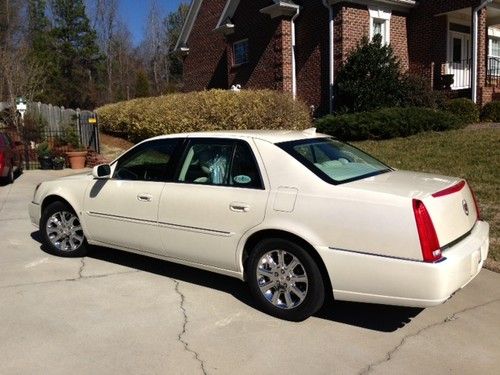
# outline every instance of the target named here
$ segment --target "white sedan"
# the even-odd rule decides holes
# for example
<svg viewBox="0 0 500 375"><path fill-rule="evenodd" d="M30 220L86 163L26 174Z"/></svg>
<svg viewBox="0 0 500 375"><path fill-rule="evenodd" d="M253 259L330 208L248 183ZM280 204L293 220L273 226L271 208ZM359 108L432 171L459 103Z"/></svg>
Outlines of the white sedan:
<svg viewBox="0 0 500 375"><path fill-rule="evenodd" d="M29 211L33 224L39 227L47 250L59 256L85 256L89 245L100 245L143 254L235 277L248 282L251 291L262 310L283 319L302 320L315 313L322 305L326 295L341 300L422 307L440 304L473 279L479 272L488 254L490 225L480 219L478 206L470 187L464 179L395 170L354 147L310 130L302 132L281 131L208 132L163 136L147 140L135 146L109 165L97 166L92 172L43 183L37 187Z"/></svg>

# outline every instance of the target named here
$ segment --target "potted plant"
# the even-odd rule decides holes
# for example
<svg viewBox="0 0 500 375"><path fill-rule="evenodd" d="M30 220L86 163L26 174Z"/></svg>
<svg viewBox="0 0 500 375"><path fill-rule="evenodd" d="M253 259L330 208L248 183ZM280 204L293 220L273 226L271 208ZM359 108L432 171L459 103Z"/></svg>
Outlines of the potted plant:
<svg viewBox="0 0 500 375"><path fill-rule="evenodd" d="M40 168L43 170L47 170L52 169L52 152L47 142L42 142L37 146L37 150L38 158L40 164Z"/></svg>
<svg viewBox="0 0 500 375"><path fill-rule="evenodd" d="M67 126L65 130L65 137L68 143L72 150L65 153L68 157L71 169L83 169L85 166L87 151L80 143L80 139L73 126Z"/></svg>
<svg viewBox="0 0 500 375"><path fill-rule="evenodd" d="M63 170L66 162L66 158L62 155L55 152L52 160L53 169L56 170Z"/></svg>
<svg viewBox="0 0 500 375"><path fill-rule="evenodd" d="M441 76L441 81L442 85L445 90L450 90L452 85L454 84L454 74L444 74L442 75Z"/></svg>

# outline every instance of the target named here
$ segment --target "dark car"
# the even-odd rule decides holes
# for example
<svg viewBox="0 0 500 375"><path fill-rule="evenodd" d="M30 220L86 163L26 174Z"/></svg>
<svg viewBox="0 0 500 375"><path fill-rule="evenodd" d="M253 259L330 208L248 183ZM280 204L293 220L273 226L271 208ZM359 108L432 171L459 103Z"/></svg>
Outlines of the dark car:
<svg viewBox="0 0 500 375"><path fill-rule="evenodd" d="M1 182L5 182L10 183L14 182L15 174L20 174L22 171L22 153L20 150L20 142L15 142L6 132L0 131L0 178Z"/></svg>

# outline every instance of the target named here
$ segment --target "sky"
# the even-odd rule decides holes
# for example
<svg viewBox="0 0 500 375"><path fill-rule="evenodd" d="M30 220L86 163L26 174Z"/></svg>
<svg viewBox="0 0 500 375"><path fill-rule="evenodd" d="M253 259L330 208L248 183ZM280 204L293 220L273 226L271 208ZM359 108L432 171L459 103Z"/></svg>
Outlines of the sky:
<svg viewBox="0 0 500 375"><path fill-rule="evenodd" d="M150 0L119 0L120 4L120 13L123 19L127 24L133 36L134 44L137 45L142 41L144 34L147 16L148 16ZM177 9L181 2L187 3L191 0L157 0L160 7L163 13L162 15L165 16L169 13Z"/></svg>

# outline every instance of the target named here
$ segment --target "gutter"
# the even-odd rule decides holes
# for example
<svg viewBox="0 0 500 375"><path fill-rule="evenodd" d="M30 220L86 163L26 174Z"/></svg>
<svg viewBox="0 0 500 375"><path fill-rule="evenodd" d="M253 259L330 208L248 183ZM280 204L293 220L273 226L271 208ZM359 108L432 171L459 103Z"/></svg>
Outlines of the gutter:
<svg viewBox="0 0 500 375"><path fill-rule="evenodd" d="M327 2L329 0L323 0L323 5L329 9L329 114L333 113L334 105L334 81L335 65L334 42L334 13L333 6Z"/></svg>
<svg viewBox="0 0 500 375"><path fill-rule="evenodd" d="M484 0L478 7L473 10L473 52L472 50L473 57L472 61L473 67L471 87L472 87L472 99L474 103L477 103L477 97L478 75L478 31L479 11L480 11L493 2L493 0Z"/></svg>
<svg viewBox="0 0 500 375"><path fill-rule="evenodd" d="M296 60L296 51L295 53L296 45L296 31L295 22L297 18L300 14L300 7L296 7L296 14L292 17L291 22L292 56L292 96L294 100L296 99L297 95L297 81Z"/></svg>

